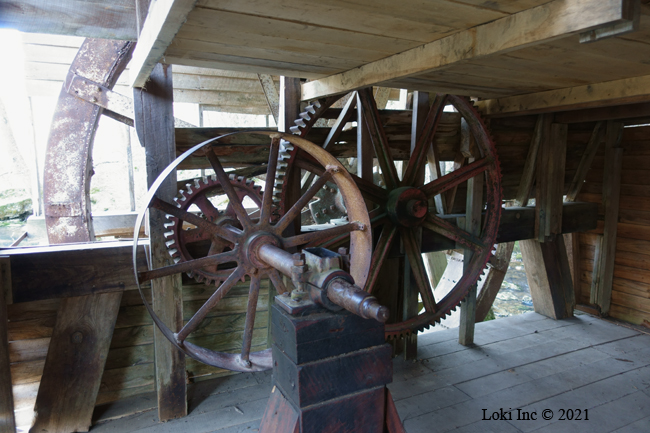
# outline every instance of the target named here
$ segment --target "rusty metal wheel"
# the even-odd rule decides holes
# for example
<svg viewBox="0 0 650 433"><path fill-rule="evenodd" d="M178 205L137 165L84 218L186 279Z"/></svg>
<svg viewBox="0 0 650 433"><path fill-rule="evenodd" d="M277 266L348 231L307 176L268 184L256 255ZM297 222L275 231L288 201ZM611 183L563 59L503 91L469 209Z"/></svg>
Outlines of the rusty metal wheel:
<svg viewBox="0 0 650 433"><path fill-rule="evenodd" d="M347 234L350 239L349 268L353 279L360 287L365 284L369 272L372 238L369 218L361 195L352 178L340 163L323 149L300 137L267 131L244 133L268 136L271 140L265 184L261 198L257 189L244 179L230 179L212 149L222 137L218 137L196 145L178 158L160 174L148 192L145 206L139 213L136 224L133 249L134 265L138 242L137 235L149 206L170 215L170 240L175 248L169 251L179 259L172 265L135 274L138 287L143 282L173 274L189 272L211 281L223 281L214 293L176 334L160 319L145 299L145 305L156 324L169 341L189 356L207 364L236 371L259 371L271 368L271 349L251 353L252 334L261 278L268 277L280 293L287 291L280 274L287 275L295 265L290 254L309 243L321 243L324 239ZM218 352L194 344L186 340L238 280L249 279L250 285L242 351L238 354ZM278 159L281 141L305 152L320 171L320 176L281 217L274 217L273 192L277 173L280 169ZM326 182L332 182L341 192L350 219L349 223L322 230L293 234L290 227L303 208ZM205 154L215 174L216 178L193 184L197 191L181 193L176 203L165 202L156 197L156 191L172 171L186 158ZM210 193L223 193L228 201L222 213L209 199ZM252 198L260 208L256 213L248 214L242 203L244 195ZM192 243L201 240L208 241L207 253L191 253ZM202 215L193 214L192 204L196 204ZM181 230L184 224L190 226L188 230Z"/></svg>
<svg viewBox="0 0 650 433"><path fill-rule="evenodd" d="M381 186L368 180L353 176L366 201L371 203L372 229L376 236L372 257L371 270L364 289L374 295L380 270L386 261L390 252L400 245L409 262L422 307L419 313L406 320L386 324L387 337L405 335L422 330L438 322L458 306L481 275L494 247L501 210L500 169L493 141L485 125L470 101L466 98L450 95L436 95L418 135L418 140L402 173L398 173L384 125L370 89L362 89L350 97L341 109L322 145L326 148L333 145L341 134L346 123L356 120L352 117L355 104L362 109L364 122L370 137L383 182ZM476 145L475 156L472 162L434 175L425 183L424 169L429 159L437 160L437 150L432 143L445 106L452 106L466 122ZM422 234L429 237L438 235L455 243L456 248L472 251L472 255L461 276L437 300L422 257L421 242ZM456 190L478 175L485 178L485 193L481 199L483 216L480 234L473 235L439 213L440 202L453 191L453 198ZM318 119L324 117L327 110L339 97L332 97L315 102L301 115L292 131L300 136L310 138L312 129ZM319 173L296 149L285 149L281 156L288 164L288 171L298 169L309 172ZM281 209L286 198L286 187L278 195ZM342 240L331 238L324 245L331 246Z"/></svg>

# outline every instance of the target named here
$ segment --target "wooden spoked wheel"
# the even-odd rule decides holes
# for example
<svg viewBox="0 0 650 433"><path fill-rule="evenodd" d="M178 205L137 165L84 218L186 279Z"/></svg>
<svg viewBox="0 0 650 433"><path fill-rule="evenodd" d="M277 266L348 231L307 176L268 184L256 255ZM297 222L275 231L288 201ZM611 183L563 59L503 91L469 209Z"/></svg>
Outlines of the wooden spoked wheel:
<svg viewBox="0 0 650 433"><path fill-rule="evenodd" d="M500 169L494 145L485 125L469 100L465 98L451 95L436 95L418 135L419 139L399 174L380 114L370 89L363 89L347 100L330 130L323 145L331 147L341 134L346 123L354 120L352 116L354 105L363 112L363 122L371 141L375 160L382 178L381 185L368 179L353 176L369 207L375 241L372 256L371 270L364 288L382 299L376 292L377 280L390 252L399 246L408 259L422 309L413 317L385 325L387 336L405 335L422 330L439 321L456 308L466 296L471 286L477 282L494 248L501 209ZM440 236L468 252L464 270L453 282L452 287L437 299L422 258L421 241L423 235L431 239L432 233ZM474 156L468 163L441 171L437 156L438 149L432 144L445 106L452 106L465 121L476 145ZM434 204L447 200L452 194L477 180L483 186L473 193L475 205L483 215L479 230L472 232L440 214ZM312 104L297 122L293 132L308 138L316 121L321 118L337 98L327 98ZM300 152L292 151L283 156L290 168L319 173ZM425 165L433 159L439 173L432 173L425 183ZM326 246L333 246L342 239L329 239Z"/></svg>
<svg viewBox="0 0 650 433"><path fill-rule="evenodd" d="M172 241L170 252L176 264L135 273L139 289L142 282L179 273L188 273L201 276L200 280L215 284L219 287L178 332L173 332L155 313L143 296L144 303L157 326L171 343L191 357L207 364L236 371L260 371L272 368L270 349L251 353L252 334L261 278L269 278L280 293L287 291L280 274L287 271L272 260L262 259L262 249L269 246L290 252L299 251L302 246L345 234L350 237L350 273L358 285L364 286L369 272L372 239L369 217L361 195L350 175L338 161L323 149L304 139L288 134L261 131L245 133L269 136L270 141L269 160L264 188L259 198L257 188L244 179L229 177L212 148L222 137L206 141L185 152L161 173L149 190L145 206L139 213L135 229L133 252L134 264L138 241L137 236L148 208L156 209L168 215L172 231L180 231L168 234ZM215 306L239 280L250 280L250 286L242 349L238 354L219 352L192 344L190 336ZM278 155L281 143L302 150L321 171L321 177L280 217L274 217L273 192L278 166ZM334 183L341 192L350 219L349 223L322 230L294 234L290 227L303 208L326 182ZM214 178L197 180L173 203L156 198L156 191L169 175L185 159L196 154L205 154L214 172ZM249 215L241 199L246 196L256 202L258 209ZM225 203L221 211L214 196L222 196ZM202 241L207 241L208 248L191 248ZM192 213L194 203L200 213Z"/></svg>

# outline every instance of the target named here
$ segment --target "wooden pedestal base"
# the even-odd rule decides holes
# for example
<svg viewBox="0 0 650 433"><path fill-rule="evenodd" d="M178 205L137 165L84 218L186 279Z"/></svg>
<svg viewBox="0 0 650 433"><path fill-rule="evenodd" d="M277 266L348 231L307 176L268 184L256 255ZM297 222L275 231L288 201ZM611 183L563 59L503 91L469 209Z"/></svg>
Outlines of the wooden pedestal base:
<svg viewBox="0 0 650 433"><path fill-rule="evenodd" d="M274 387L260 426L260 433L405 433L390 392L385 386L392 381L391 347L384 343L384 325L375 321L363 319L346 312L336 313L321 311L302 317L293 317L275 305L272 312L272 324L274 373L273 377Z"/></svg>

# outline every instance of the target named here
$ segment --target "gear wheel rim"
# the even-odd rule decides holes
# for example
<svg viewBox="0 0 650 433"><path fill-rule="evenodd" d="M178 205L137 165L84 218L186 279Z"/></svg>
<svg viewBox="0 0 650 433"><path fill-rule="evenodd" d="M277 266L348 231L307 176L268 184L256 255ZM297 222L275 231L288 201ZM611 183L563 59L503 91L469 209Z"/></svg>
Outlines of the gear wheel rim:
<svg viewBox="0 0 650 433"><path fill-rule="evenodd" d="M489 234L486 244L487 253L479 255L475 254L470 262L472 278L468 278L465 270L462 277L446 296L436 303L439 309L434 314L418 313L414 318L393 324L386 324L386 338L394 338L408 335L422 331L436 324L456 310L471 288L480 278L484 274L486 266L493 254L501 211L502 192L500 164L496 152L494 139L478 111L469 98L452 95L448 95L447 103L451 103L460 112L463 117L475 119L479 125L471 124L471 128L476 140L481 139L483 151L489 154L492 166L485 172L489 172L486 178L493 188L491 195L489 190L486 206L486 215L491 216L482 229ZM305 139L316 122L341 96L334 96L320 99L309 105L295 122L296 126L291 128L292 133ZM291 146L287 146L278 156L278 165L283 164L283 175L291 170L298 151ZM284 207L286 188L281 188L284 184L284 177L276 180L276 202L281 213ZM465 287L458 288L461 284Z"/></svg>
<svg viewBox="0 0 650 433"><path fill-rule="evenodd" d="M174 200L177 207L186 211L195 204L200 208L195 202L205 196L209 193L217 191L217 195L224 194L221 184L215 175L187 180L186 188L180 190ZM169 254L176 263L195 259L188 250L183 234L189 231L182 229L183 220L171 215L166 215L167 222L164 227L170 231L165 232L166 246ZM242 199L247 196L254 201L258 208L262 205L262 187L245 177L230 175L229 180ZM207 285L214 285L218 287L230 274L232 270L226 269L218 270L213 273L203 269L185 273L190 277ZM224 211L214 208L219 216L224 218L224 222L229 222L228 217L232 217L236 221L235 217L227 214L229 206ZM206 216L201 209L204 218Z"/></svg>

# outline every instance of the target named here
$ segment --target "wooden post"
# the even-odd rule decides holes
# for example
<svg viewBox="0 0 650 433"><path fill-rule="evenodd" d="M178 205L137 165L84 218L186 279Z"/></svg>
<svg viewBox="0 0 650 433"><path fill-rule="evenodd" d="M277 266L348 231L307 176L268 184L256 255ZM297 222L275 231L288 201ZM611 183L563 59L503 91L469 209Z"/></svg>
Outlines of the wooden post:
<svg viewBox="0 0 650 433"><path fill-rule="evenodd" d="M514 247L514 242L507 242L498 245L496 254L491 261L492 265L490 265L486 275L480 292L477 297L477 302L475 318L476 323L484 321L488 314L500 289L506 274L510 261Z"/></svg>
<svg viewBox="0 0 650 433"><path fill-rule="evenodd" d="M485 176L483 173L467 181L466 222L466 231L475 235L479 235L482 227L481 221L483 204L483 189ZM466 346L473 344L476 312L476 306L477 286L475 283L470 289L466 298L462 301L460 306L461 310L459 329L459 343ZM472 257L473 253L469 250L465 250L464 255L464 268L466 269ZM474 162L471 157L469 163Z"/></svg>
<svg viewBox="0 0 650 433"><path fill-rule="evenodd" d="M552 118L551 114L540 114L537 118L535 127L529 148L521 180L517 191L516 200L519 206L527 206L528 201L535 177L538 156L540 145L548 132Z"/></svg>
<svg viewBox="0 0 650 433"><path fill-rule="evenodd" d="M299 117L300 111L300 100L301 94L300 79L281 76L280 82L279 120L278 127L278 131L290 133L290 128L294 125L294 121ZM290 166L284 181L284 187L288 188L287 201L287 209L301 197L301 170L294 166ZM301 220L300 216L295 219L293 224L288 226L286 230L293 230L293 234L301 232ZM283 141L282 144L290 145Z"/></svg>
<svg viewBox="0 0 650 433"><path fill-rule="evenodd" d="M542 140L539 163L537 167L536 198L536 237L541 243L553 235L561 233L562 209L568 128L566 124L551 124L547 139Z"/></svg>
<svg viewBox="0 0 650 433"><path fill-rule="evenodd" d="M147 182L150 187L160 173L176 158L174 133L172 70L170 65L156 64L145 89L134 88L135 127L145 149L147 164ZM187 405L184 354L173 346L158 329L154 327L155 372L158 401L158 413L160 421L166 421L187 415ZM180 273L172 276L151 280L153 308L157 315L176 333L183 326L182 304L182 285ZM149 230L151 262L154 269L173 264L166 247L164 233L165 213L151 207L149 211ZM176 175L174 171L158 189L157 196L164 201L171 202L178 192Z"/></svg>
<svg viewBox="0 0 650 433"><path fill-rule="evenodd" d="M16 430L14 412L14 407L8 343L7 314L7 305L12 302L10 296L11 292L10 261L9 257L3 256L0 259L0 433L14 433Z"/></svg>
<svg viewBox="0 0 650 433"><path fill-rule="evenodd" d="M605 222L602 240L602 247L594 261L594 275L592 285L592 301L599 306L602 314L607 315L609 311L611 303L612 282L613 278L616 249L616 243L619 207L623 150L620 146L623 132L623 123L608 121L606 130L605 163L603 178L603 202L605 213Z"/></svg>
<svg viewBox="0 0 650 433"><path fill-rule="evenodd" d="M412 98L412 113L411 140L410 151L413 152L420 137L430 106L428 93L415 91ZM404 256L404 287L402 307L402 319L407 320L414 317L419 313L418 309L419 293L416 285L412 283L411 268L408 257ZM404 337L404 358L409 361L417 358L417 333L412 333ZM422 171L418 175L416 182L424 184L425 167L422 167ZM421 240L421 229L416 236L417 239Z"/></svg>
<svg viewBox="0 0 650 433"><path fill-rule="evenodd" d="M563 236L556 236L554 240L541 243L536 240L526 240L520 241L520 246L535 311L553 319L562 319L572 317L575 304L575 297L569 263Z"/></svg>

